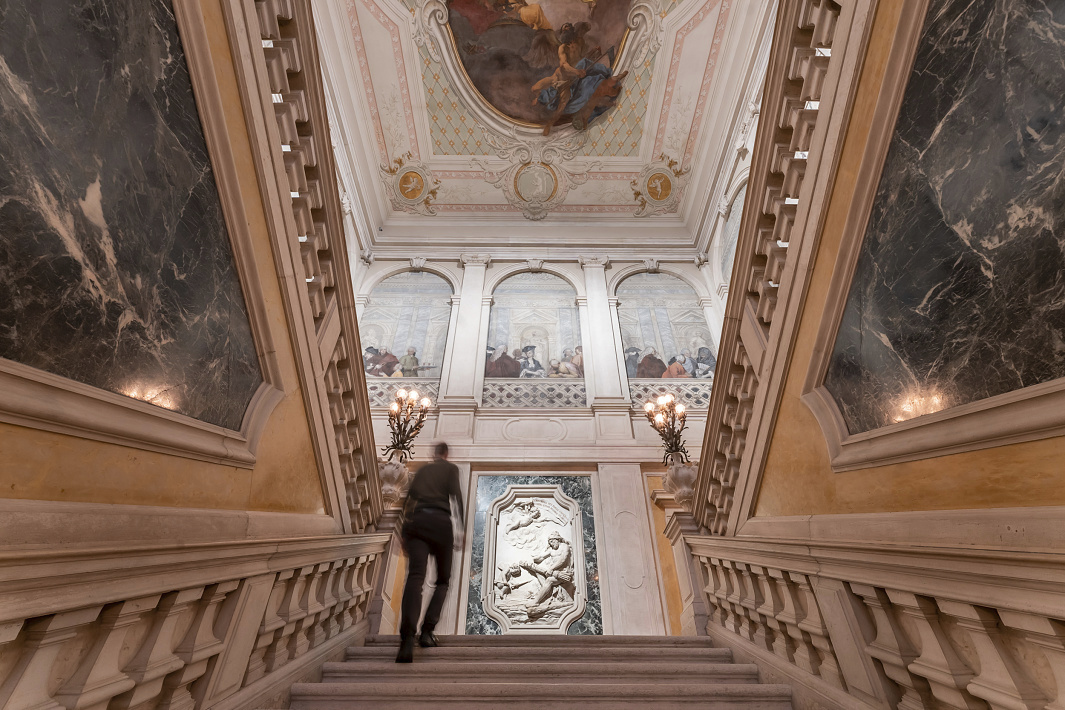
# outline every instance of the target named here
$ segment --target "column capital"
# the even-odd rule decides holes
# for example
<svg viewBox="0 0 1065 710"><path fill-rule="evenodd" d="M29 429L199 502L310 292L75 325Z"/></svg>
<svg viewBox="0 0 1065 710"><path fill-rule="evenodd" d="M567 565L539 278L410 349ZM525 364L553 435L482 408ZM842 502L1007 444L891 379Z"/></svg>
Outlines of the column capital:
<svg viewBox="0 0 1065 710"><path fill-rule="evenodd" d="M705 308L713 306L713 299L709 297L701 297L698 302L701 307Z"/></svg>
<svg viewBox="0 0 1065 710"><path fill-rule="evenodd" d="M588 299L585 297L579 297L575 299L576 306L579 308L587 308L588 304Z"/></svg>
<svg viewBox="0 0 1065 710"><path fill-rule="evenodd" d="M461 254L460 259L461 264L464 268L470 265L482 265L486 267L491 263L491 256L487 254Z"/></svg>
<svg viewBox="0 0 1065 710"><path fill-rule="evenodd" d="M369 295L357 295L355 298L355 302L357 306L364 305L368 303Z"/></svg>
<svg viewBox="0 0 1065 710"><path fill-rule="evenodd" d="M608 268L610 264L609 258L606 256L582 256L577 258L583 270L589 267L597 267Z"/></svg>
<svg viewBox="0 0 1065 710"><path fill-rule="evenodd" d="M459 305L461 300L461 295L452 295L449 302L452 307L455 307Z"/></svg>
<svg viewBox="0 0 1065 710"><path fill-rule="evenodd" d="M487 295L482 297L481 302L482 306L492 306L494 302L494 299L492 295Z"/></svg>

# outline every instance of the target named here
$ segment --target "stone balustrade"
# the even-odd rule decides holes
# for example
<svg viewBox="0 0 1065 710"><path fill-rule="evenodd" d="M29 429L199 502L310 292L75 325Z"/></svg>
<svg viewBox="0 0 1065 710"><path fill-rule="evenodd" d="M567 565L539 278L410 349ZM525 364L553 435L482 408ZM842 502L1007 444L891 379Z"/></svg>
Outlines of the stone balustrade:
<svg viewBox="0 0 1065 710"><path fill-rule="evenodd" d="M854 698L874 707L919 708L1065 708L1065 570L1056 554L950 548L946 549L695 536L684 537L702 570L709 634L789 673L792 680L818 691L824 700L855 707Z"/></svg>
<svg viewBox="0 0 1065 710"><path fill-rule="evenodd" d="M300 286L310 310L318 346L318 363L328 395L328 404L336 450L328 452L342 477L353 531L362 533L382 512L364 372L355 314L355 302L344 231L311 9L308 0L255 0L256 45L265 63L265 86L259 87L272 105L289 200L282 199L285 223L303 269Z"/></svg>
<svg viewBox="0 0 1065 710"><path fill-rule="evenodd" d="M524 379L486 379L484 384L482 408L578 408L587 406L587 389L583 380L548 379L528 378Z"/></svg>
<svg viewBox="0 0 1065 710"><path fill-rule="evenodd" d="M717 385L710 401L701 468L693 509L696 520L713 534L725 532L747 444L759 384L764 378L765 354L777 348L772 327L780 288L789 256L793 252L792 235L818 115L818 109L829 66L840 5L832 0L798 0L780 5L772 55L769 64L744 213L739 232L730 292L718 355Z"/></svg>
<svg viewBox="0 0 1065 710"><path fill-rule="evenodd" d="M0 708L171 708L244 707L283 691L293 679L366 633L374 579L388 537L383 534L347 537L203 544L167 547L128 547L107 549L0 552Z"/></svg>

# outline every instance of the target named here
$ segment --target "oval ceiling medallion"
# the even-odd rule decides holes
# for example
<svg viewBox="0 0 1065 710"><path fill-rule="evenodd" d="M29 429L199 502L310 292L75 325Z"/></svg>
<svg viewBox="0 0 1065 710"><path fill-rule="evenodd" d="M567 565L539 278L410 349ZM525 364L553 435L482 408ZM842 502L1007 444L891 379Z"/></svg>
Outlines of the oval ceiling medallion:
<svg viewBox="0 0 1065 710"><path fill-rule="evenodd" d="M627 72L615 75L616 61L629 32L625 24L634 0L542 0L539 4L522 0L453 0L448 3L448 25L454 51L471 84L492 110L517 124L542 128L546 136L554 126L568 124L580 131L614 105Z"/></svg>

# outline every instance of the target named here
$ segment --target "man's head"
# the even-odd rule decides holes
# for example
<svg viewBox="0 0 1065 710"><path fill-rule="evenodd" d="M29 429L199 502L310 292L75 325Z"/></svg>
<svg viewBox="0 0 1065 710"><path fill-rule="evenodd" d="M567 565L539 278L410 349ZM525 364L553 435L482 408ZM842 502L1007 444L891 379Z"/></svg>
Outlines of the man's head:
<svg viewBox="0 0 1065 710"><path fill-rule="evenodd" d="M434 457L438 459L447 460L448 458L449 446L444 442L438 442L434 448Z"/></svg>
<svg viewBox="0 0 1065 710"><path fill-rule="evenodd" d="M575 353L582 354L583 352L583 346L576 346L575 351L577 352Z"/></svg>
<svg viewBox="0 0 1065 710"><path fill-rule="evenodd" d="M407 352L408 355L413 356L416 354L416 349L413 347L408 347Z"/></svg>
<svg viewBox="0 0 1065 710"><path fill-rule="evenodd" d="M548 536L548 542L549 546L553 549L557 549L562 541L563 543L563 538L556 532L555 532Z"/></svg>

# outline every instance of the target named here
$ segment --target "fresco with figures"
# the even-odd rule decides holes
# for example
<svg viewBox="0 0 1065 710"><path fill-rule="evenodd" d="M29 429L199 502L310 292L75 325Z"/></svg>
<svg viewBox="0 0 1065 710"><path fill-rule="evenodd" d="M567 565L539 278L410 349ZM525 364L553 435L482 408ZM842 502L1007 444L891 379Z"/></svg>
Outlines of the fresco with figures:
<svg viewBox="0 0 1065 710"><path fill-rule="evenodd" d="M410 377L439 378L450 318L452 290L448 283L434 274L426 272L408 272L386 278L372 290L364 310L359 319L360 338L363 346L364 367L367 374L374 377Z"/></svg>
<svg viewBox="0 0 1065 710"><path fill-rule="evenodd" d="M614 75L613 67L627 31L626 20L632 0L543 0L538 3L521 0L450 0L449 5L449 24L457 53L475 88L490 105L511 119L544 127L544 135L549 134L552 126L570 123L580 131L613 106L621 90L626 74Z"/></svg>
<svg viewBox="0 0 1065 710"><path fill-rule="evenodd" d="M642 273L627 277L618 287L618 310L627 375L631 379L712 378L716 365L716 348L696 292L682 280L666 274Z"/></svg>
<svg viewBox="0 0 1065 710"><path fill-rule="evenodd" d="M584 356L581 341L575 289L563 279L548 273L521 273L507 279L494 290L490 317L485 369L485 378L584 378Z"/></svg>

